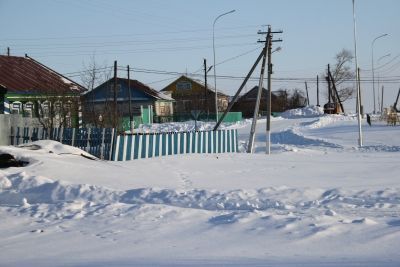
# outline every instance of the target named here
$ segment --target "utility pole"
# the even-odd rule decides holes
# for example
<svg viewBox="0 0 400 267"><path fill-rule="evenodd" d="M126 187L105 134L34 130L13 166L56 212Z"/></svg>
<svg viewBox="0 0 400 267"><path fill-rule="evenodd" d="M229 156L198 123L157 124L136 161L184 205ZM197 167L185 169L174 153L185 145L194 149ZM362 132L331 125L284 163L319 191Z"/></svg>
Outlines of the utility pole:
<svg viewBox="0 0 400 267"><path fill-rule="evenodd" d="M273 72L272 69L272 61L271 57L272 53L272 42L281 42L281 39L273 40L273 33L282 33L282 31L278 31L274 32L271 30L271 26L269 24L268 28L268 32L257 32L260 34L267 34L266 41L258 41L261 42L265 42L265 48L267 53L268 61L268 76L267 81L268 85L267 94L267 112L266 135L266 153L270 155L270 145L271 115L272 111L271 106L272 108L271 101L272 96L271 83L271 76ZM254 139L256 124L257 120L255 115L254 117L250 134L249 145L247 151L248 153L252 153L254 143ZM265 53L264 55L262 69L261 77L260 78L261 89L262 91L263 70L265 62ZM259 102L256 106L254 114L258 114ZM260 85L259 88L260 91Z"/></svg>
<svg viewBox="0 0 400 267"><path fill-rule="evenodd" d="M358 83L357 82L358 88L359 96L360 104L359 102L360 108L360 114L361 118L364 117L363 108L362 102L361 89L360 72L360 68L357 68L357 73L358 79L357 77Z"/></svg>
<svg viewBox="0 0 400 267"><path fill-rule="evenodd" d="M361 109L362 111L361 104L361 88L359 83L360 79L359 78L357 50L357 35L356 26L355 5L355 0L352 0L353 14L353 25L354 45L355 63L356 79L357 99L357 110L358 130L359 136L358 140L358 144L360 148L363 146L362 126L361 123Z"/></svg>
<svg viewBox="0 0 400 267"><path fill-rule="evenodd" d="M206 59L204 59L203 63L204 67L204 71L205 87L205 92L204 98L205 96L204 105L204 112L207 112L207 118L209 114L208 96L208 92L207 77L208 72L214 67L212 66L210 66L207 70L207 66Z"/></svg>
<svg viewBox="0 0 400 267"><path fill-rule="evenodd" d="M117 125L118 127L117 120L118 116L117 111L117 62L115 59L114 64L114 79L113 102L113 126L115 129L116 132L117 130Z"/></svg>
<svg viewBox="0 0 400 267"><path fill-rule="evenodd" d="M383 112L383 105L384 91L384 87L382 84L382 90L381 105L381 115Z"/></svg>
<svg viewBox="0 0 400 267"><path fill-rule="evenodd" d="M317 106L320 107L319 100L319 77L317 74Z"/></svg>
<svg viewBox="0 0 400 267"><path fill-rule="evenodd" d="M128 82L128 88L129 104L129 110L130 126L130 132L133 133L134 127L134 123L132 111L131 102L131 97L130 80L130 68L128 64L127 68Z"/></svg>
<svg viewBox="0 0 400 267"><path fill-rule="evenodd" d="M283 31L275 31L277 32L272 32L269 37L270 39L268 49L268 84L267 109L267 113L266 134L266 154L270 154L271 152L270 146L271 142L270 143L271 135L271 124L272 104L272 81L271 76L273 73L272 66L273 68L272 60L271 55L272 57L272 42L282 42L282 40L281 39L273 40L272 37L272 33L283 33Z"/></svg>
<svg viewBox="0 0 400 267"><path fill-rule="evenodd" d="M268 32L266 38L262 63L261 68L261 72L259 82L257 95L254 112L253 117L250 134L249 141L247 149L247 153L253 153L254 140L255 136L256 127L260 104L262 93L264 76L267 53L267 52L270 42L271 28L272 27L268 26Z"/></svg>
<svg viewBox="0 0 400 267"><path fill-rule="evenodd" d="M307 99L307 106L311 105L310 104L309 99L308 88L306 80L305 83L305 87Z"/></svg>
<svg viewBox="0 0 400 267"><path fill-rule="evenodd" d="M330 105L331 101L331 82L329 74L330 72L330 66L328 63L328 74L326 78L326 79L328 83L328 102Z"/></svg>
<svg viewBox="0 0 400 267"><path fill-rule="evenodd" d="M335 104L338 102L337 97L334 91L334 85L335 87L334 83L333 78L330 71L330 64L328 64L328 74L329 84L330 96L332 100Z"/></svg>
<svg viewBox="0 0 400 267"><path fill-rule="evenodd" d="M272 112L271 105L272 101L271 100L271 84L272 66L272 62L271 58L272 52L272 42L273 42L272 38L271 27L269 26L268 32L269 30L268 39L269 37L268 46L268 66L267 87L267 112L266 133L266 154L270 154L270 143L271 116L271 110Z"/></svg>
<svg viewBox="0 0 400 267"><path fill-rule="evenodd" d="M203 60L204 70L204 80L205 78L204 82L205 86L204 97L204 111L208 110L207 109L207 101L208 103L207 98L207 65L205 57Z"/></svg>
<svg viewBox="0 0 400 267"><path fill-rule="evenodd" d="M263 48L263 49L257 58L255 62L251 68L249 72L245 78L237 91L234 96L232 100L229 104L227 109L225 110L223 114L219 119L213 130L214 131L218 130L219 127L226 115L231 109L238 99L241 92L245 86L247 82L251 76L258 64L263 57L265 53L265 49L267 48Z"/></svg>
<svg viewBox="0 0 400 267"><path fill-rule="evenodd" d="M339 95L337 90L335 81L329 69L328 67L328 75L330 80L332 84L333 93L335 94L335 110L336 108L337 103L339 103L341 110L341 112L345 113L344 112L344 108Z"/></svg>

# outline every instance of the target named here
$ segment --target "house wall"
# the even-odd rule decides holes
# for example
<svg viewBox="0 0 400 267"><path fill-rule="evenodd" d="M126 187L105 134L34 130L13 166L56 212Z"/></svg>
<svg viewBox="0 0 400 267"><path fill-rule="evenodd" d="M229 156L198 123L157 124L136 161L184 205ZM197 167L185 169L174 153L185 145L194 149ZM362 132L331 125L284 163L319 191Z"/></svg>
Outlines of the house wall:
<svg viewBox="0 0 400 267"><path fill-rule="evenodd" d="M40 117L42 122L45 124L40 126L48 126L45 120L53 119L53 127L57 127L61 126L66 127L77 127L78 115L78 108L79 96L74 95L64 96L47 96L43 95L21 94L10 93L5 95L4 102L8 103L7 113L12 114L18 114L23 117L28 118L36 118ZM42 104L47 101L52 108L52 112L43 113L44 108ZM64 108L55 109L54 103L58 103ZM37 127L37 125L28 125L25 127ZM35 122L40 120L31 120Z"/></svg>
<svg viewBox="0 0 400 267"><path fill-rule="evenodd" d="M154 111L156 116L172 116L173 114L173 102L167 101L156 101L154 107Z"/></svg>
<svg viewBox="0 0 400 267"><path fill-rule="evenodd" d="M110 82L102 85L84 95L83 115L85 123L99 124L106 127L113 124L110 122L113 120L114 108L114 84ZM173 115L173 101L161 100L149 95L132 85L130 87L132 116L141 116L141 107L145 107L152 106L154 114L158 116L169 116ZM117 91L117 110L118 118L122 121L122 117L129 117L130 113L129 108L129 90L125 82L118 82ZM100 116L102 121L98 121Z"/></svg>
<svg viewBox="0 0 400 267"><path fill-rule="evenodd" d="M4 88L0 85L0 114L4 114L5 106L5 99L6 89Z"/></svg>
<svg viewBox="0 0 400 267"><path fill-rule="evenodd" d="M243 96L233 105L232 110L238 112L242 112L243 117L247 118L251 118L254 114L254 110L256 102L258 89L253 89ZM263 89L260 102L259 113L261 115L265 115L267 111L267 90ZM278 97L272 93L271 106L271 112L282 112L283 110L280 103Z"/></svg>
<svg viewBox="0 0 400 267"><path fill-rule="evenodd" d="M215 92L209 90L205 91L205 86L183 76L177 80L169 85L162 90L171 93L171 97L175 100L174 109L176 114L189 113L193 110L200 110L204 112L208 112L215 113ZM223 112L227 108L229 101L229 97L224 95L218 95L218 110Z"/></svg>

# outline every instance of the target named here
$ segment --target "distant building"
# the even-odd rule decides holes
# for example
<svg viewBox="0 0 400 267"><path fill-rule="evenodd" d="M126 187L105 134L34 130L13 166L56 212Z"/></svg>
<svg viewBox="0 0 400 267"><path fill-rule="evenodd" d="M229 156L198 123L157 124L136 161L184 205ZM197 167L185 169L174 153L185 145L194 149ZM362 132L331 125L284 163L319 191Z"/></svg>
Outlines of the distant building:
<svg viewBox="0 0 400 267"><path fill-rule="evenodd" d="M253 117L258 91L258 86L255 86L249 91L240 97L237 101L233 106L231 111L242 112L243 117L248 118ZM267 96L268 92L267 89L263 88L262 91L261 99L260 103L259 114L265 115L267 111ZM271 95L272 109L271 107L272 112L280 112L284 110L284 109L280 103L280 99L272 91Z"/></svg>
<svg viewBox="0 0 400 267"><path fill-rule="evenodd" d="M86 90L84 87L28 56L22 57L0 55L0 113L9 114L20 114L26 117L38 118L40 124L44 127L77 126L78 120L78 109L80 94Z"/></svg>
<svg viewBox="0 0 400 267"><path fill-rule="evenodd" d="M151 122L156 117L158 121L163 121L164 117L168 119L174 114L173 105L174 100L171 97L159 92L144 84L136 80L130 80L123 78L117 78L117 91L116 98L117 104L118 124L121 125L123 118L129 118L131 112L134 117L135 116L141 116L145 108L149 114ZM114 106L114 78L112 78L90 91L83 96L84 102L84 121L92 124L106 126L113 126ZM129 100L131 100L131 111L129 110Z"/></svg>
<svg viewBox="0 0 400 267"><path fill-rule="evenodd" d="M188 77L183 75L160 91L164 93L169 95L175 100L174 105L174 109L176 114L190 114L194 110L198 110L204 113L215 113L215 89L207 85L207 91L203 82ZM218 111L225 111L228 106L229 100L229 96L217 90L218 100Z"/></svg>

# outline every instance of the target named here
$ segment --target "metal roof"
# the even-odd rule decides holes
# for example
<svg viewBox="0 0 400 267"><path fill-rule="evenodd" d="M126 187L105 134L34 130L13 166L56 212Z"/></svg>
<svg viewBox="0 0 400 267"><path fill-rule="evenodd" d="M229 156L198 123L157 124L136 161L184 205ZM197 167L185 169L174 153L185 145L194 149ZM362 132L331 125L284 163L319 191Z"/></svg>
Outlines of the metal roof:
<svg viewBox="0 0 400 267"><path fill-rule="evenodd" d="M0 55L0 83L7 89L8 93L31 94L58 94L73 93L78 94L86 90L84 87L33 59L29 57L21 57Z"/></svg>
<svg viewBox="0 0 400 267"><path fill-rule="evenodd" d="M130 79L129 81L131 88L131 89L135 89L143 92L147 95L159 100L174 101L174 99L167 95L152 88L147 85L142 83L137 80L134 80ZM98 86L91 91L87 92L87 94L89 94L93 91L94 91L108 83L109 84L113 84L114 82L114 78L109 79L109 80ZM124 83L126 86L128 83L128 79L124 78L120 78L118 77L117 79L118 83Z"/></svg>

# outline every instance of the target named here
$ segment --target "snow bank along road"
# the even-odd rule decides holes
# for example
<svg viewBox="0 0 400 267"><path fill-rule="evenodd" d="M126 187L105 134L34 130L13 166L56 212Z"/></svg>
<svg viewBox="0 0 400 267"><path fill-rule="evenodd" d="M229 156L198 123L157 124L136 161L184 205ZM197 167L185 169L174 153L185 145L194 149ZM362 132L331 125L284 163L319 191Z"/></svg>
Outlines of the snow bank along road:
<svg viewBox="0 0 400 267"><path fill-rule="evenodd" d="M1 147L0 151L10 153L31 163L27 167L0 169L0 266L400 266L400 128L381 125L365 126L365 148L357 148L357 122L353 117L339 116L323 116L313 118L275 119L272 124L273 155L265 156L265 121L260 120L257 131L255 154L186 155L128 162L107 162L90 160L80 156L80 150L49 141L36 141L36 146L28 148ZM249 124L243 123L232 127L239 127L239 137L242 151L247 143Z"/></svg>

